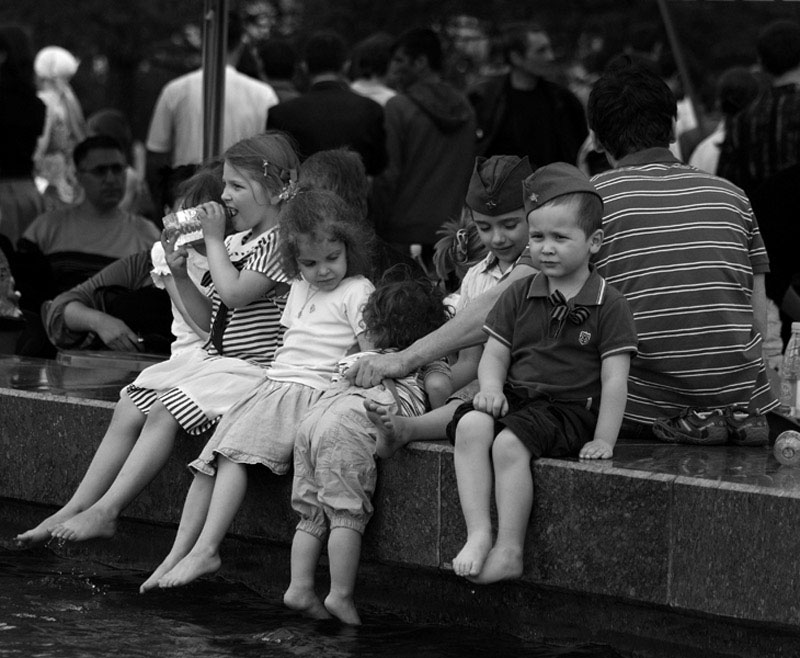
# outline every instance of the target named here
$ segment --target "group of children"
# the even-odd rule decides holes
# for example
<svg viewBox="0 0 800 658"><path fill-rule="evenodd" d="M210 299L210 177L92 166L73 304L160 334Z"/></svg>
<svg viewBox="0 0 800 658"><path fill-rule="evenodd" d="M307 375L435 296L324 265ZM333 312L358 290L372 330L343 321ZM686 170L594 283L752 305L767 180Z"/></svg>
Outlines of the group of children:
<svg viewBox="0 0 800 658"><path fill-rule="evenodd" d="M281 475L294 466L292 505L300 517L291 552L291 581L283 599L288 606L316 618L333 616L347 623L360 623L353 596L363 531L371 515L376 476L375 455L387 457L411 439L452 437L458 487L467 527L467 542L453 561L454 572L480 583L521 576L523 543L532 502L531 460L546 455L610 458L625 406L627 369L637 344L633 321L624 299L593 272L588 262L602 242L602 201L585 175L567 164L551 165L532 172L527 160L506 156L477 160L464 213L488 255L467 270L458 311L471 297L522 267L528 275L510 285L486 321L487 344L461 351L452 365L441 359L405 377L366 390L348 382L346 368L364 351L400 350L449 320L441 291L428 280L392 269L373 286L374 239L357 199L367 180L356 155L343 151L328 155L327 175L307 176L321 162L312 156L302 166L284 134L270 131L235 144L223 156L221 199L207 199L198 208L209 272L205 295L187 275L187 248L175 246L175 235L163 236L165 255L186 321L209 335L202 349L190 349L146 370L122 392L109 427L77 490L63 508L17 538L19 545L30 545L54 539L77 541L114 535L118 516L165 464L179 429L193 435L215 430L191 468L193 475L173 547L139 591L180 586L220 568L220 545L246 493L248 465L260 464ZM326 540L331 579L329 595L322 602L315 593L314 574ZM493 546L489 508L493 481L497 499L499 530ZM350 168L355 174L343 182L340 173ZM226 238L226 221L235 231Z"/></svg>

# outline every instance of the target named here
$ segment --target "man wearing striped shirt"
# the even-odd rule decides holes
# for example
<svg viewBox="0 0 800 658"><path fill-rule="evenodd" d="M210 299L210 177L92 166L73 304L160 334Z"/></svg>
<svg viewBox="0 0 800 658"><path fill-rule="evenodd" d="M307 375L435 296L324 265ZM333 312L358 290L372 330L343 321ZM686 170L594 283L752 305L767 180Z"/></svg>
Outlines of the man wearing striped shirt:
<svg viewBox="0 0 800 658"><path fill-rule="evenodd" d="M770 268L763 242L747 196L732 183L679 162L667 149L674 138L676 103L673 94L659 76L622 59L596 83L588 102L589 123L597 149L605 151L613 170L596 175L592 180L604 201L604 242L596 258L597 272L625 295L632 309L639 338L639 352L631 364L628 402L621 437L655 437L671 442L714 444L730 442L742 445L763 445L768 440L768 425L764 414L779 405L769 387L761 350L766 318L764 275Z"/></svg>

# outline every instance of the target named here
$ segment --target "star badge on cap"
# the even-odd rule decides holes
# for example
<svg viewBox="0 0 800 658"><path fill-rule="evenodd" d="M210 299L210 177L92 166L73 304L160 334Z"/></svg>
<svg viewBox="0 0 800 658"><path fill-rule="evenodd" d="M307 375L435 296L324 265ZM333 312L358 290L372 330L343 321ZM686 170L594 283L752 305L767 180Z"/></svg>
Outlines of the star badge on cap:
<svg viewBox="0 0 800 658"><path fill-rule="evenodd" d="M528 198L531 202L536 203L538 200L538 195L535 193L530 193Z"/></svg>
<svg viewBox="0 0 800 658"><path fill-rule="evenodd" d="M497 207L497 203L494 199L490 199L486 201L486 205L489 210L491 210Z"/></svg>

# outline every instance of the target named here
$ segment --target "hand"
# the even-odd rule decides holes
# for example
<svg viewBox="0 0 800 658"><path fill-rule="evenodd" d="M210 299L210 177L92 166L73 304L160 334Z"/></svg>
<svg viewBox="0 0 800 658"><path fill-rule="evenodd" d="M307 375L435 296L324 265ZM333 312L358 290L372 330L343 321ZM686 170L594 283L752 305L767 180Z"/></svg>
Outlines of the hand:
<svg viewBox="0 0 800 658"><path fill-rule="evenodd" d="M365 388L379 385L383 379L403 377L408 373L400 353L390 353L388 354L369 354L358 359L348 370L345 375L353 384Z"/></svg>
<svg viewBox="0 0 800 658"><path fill-rule="evenodd" d="M161 243L164 249L166 262L174 277L188 277L187 266L187 260L188 254L187 249L183 246L176 248L175 243L179 234L163 229L161 236Z"/></svg>
<svg viewBox="0 0 800 658"><path fill-rule="evenodd" d="M580 459L610 459L613 455L613 447L604 441L596 439L585 444L581 449L579 455Z"/></svg>
<svg viewBox="0 0 800 658"><path fill-rule="evenodd" d="M475 396L473 400L473 407L477 410L491 415L496 418L504 416L508 411L508 403L506 398L502 391L479 391Z"/></svg>
<svg viewBox="0 0 800 658"><path fill-rule="evenodd" d="M205 240L215 240L223 241L225 236L225 231L227 216L224 207L220 204L216 202L207 202L197 207L198 212L197 217L200 221L202 226L203 236Z"/></svg>
<svg viewBox="0 0 800 658"><path fill-rule="evenodd" d="M141 351L143 347L137 334L130 329L123 321L109 315L103 314L103 316L99 321L95 323L94 331L108 348L115 351Z"/></svg>

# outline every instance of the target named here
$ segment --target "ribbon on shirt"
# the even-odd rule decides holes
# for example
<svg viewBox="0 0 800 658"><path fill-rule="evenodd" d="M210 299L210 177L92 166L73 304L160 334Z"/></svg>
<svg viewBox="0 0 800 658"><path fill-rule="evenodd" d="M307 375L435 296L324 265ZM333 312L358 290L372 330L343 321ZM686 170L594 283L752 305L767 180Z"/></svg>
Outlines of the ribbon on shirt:
<svg viewBox="0 0 800 658"><path fill-rule="evenodd" d="M590 315L589 309L584 306L578 305L571 309L569 307L566 299L561 291L557 290L547 297L549 301L553 306L551 313L551 319L559 323L559 328L563 325L565 318L574 324L578 325L584 322Z"/></svg>
<svg viewBox="0 0 800 658"><path fill-rule="evenodd" d="M225 303L220 300L220 303L210 331L210 339L216 350L219 355L223 356L223 335L228 323L228 308Z"/></svg>

